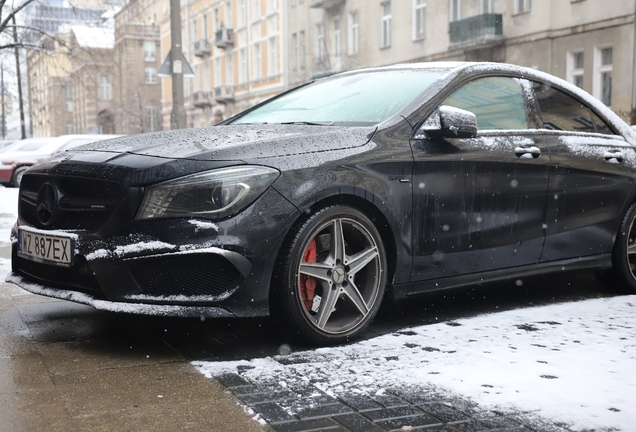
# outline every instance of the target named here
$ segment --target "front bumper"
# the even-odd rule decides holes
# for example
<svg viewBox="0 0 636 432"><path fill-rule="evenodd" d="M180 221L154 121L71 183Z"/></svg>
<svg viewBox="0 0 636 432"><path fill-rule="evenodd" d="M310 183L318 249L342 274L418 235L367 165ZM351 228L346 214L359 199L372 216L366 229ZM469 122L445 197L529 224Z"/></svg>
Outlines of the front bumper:
<svg viewBox="0 0 636 432"><path fill-rule="evenodd" d="M274 189L270 189L254 203L238 215L228 220L213 223L206 221L189 219L159 220L133 223L129 233L104 238L77 230L68 231L68 235L74 237L74 256L70 267L38 262L19 256L17 242L13 243L12 272L6 279L30 292L91 305L99 309L144 314L182 316L266 316L269 312L269 286L278 251L283 238L280 234L286 232L298 215L297 210ZM28 226L22 219L17 225Z"/></svg>

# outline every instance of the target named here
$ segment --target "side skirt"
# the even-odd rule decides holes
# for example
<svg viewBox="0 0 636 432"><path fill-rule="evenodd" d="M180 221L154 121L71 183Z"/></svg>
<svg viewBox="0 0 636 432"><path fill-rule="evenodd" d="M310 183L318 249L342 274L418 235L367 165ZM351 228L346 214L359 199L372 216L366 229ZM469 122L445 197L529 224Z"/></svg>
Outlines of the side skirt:
<svg viewBox="0 0 636 432"><path fill-rule="evenodd" d="M525 266L509 268L486 272L449 277L396 285L392 287L395 300L403 299L415 295L441 290L506 280L514 278L539 276L554 273L579 272L593 272L611 268L611 253L545 263L541 263Z"/></svg>

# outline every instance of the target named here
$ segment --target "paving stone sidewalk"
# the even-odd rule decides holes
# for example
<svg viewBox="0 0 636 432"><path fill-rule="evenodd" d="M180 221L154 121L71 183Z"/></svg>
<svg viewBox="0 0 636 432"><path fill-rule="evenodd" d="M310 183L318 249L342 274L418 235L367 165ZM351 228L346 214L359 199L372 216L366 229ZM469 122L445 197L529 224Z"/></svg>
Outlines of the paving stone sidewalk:
<svg viewBox="0 0 636 432"><path fill-rule="evenodd" d="M354 394L337 397L330 396L312 384L300 381L262 382L255 383L242 376L240 365L238 373L225 373L215 377L254 413L254 418L264 420L275 430L281 432L336 431L364 432L417 430L449 432L508 431L531 431L564 432L571 430L564 426L534 416L530 413L487 411L465 399L448 395L432 387L417 389L391 389L376 395Z"/></svg>

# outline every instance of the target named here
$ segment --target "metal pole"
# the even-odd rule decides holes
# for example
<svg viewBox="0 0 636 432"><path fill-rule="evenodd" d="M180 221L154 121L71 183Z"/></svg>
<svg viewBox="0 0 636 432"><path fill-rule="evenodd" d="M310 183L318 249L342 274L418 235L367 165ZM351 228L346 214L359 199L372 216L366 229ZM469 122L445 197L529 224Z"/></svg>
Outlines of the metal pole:
<svg viewBox="0 0 636 432"><path fill-rule="evenodd" d="M170 0L171 34L171 45L172 75L172 101L171 124L171 129L180 129L186 127L186 114L184 104L183 67L182 40L181 29L180 0Z"/></svg>
<svg viewBox="0 0 636 432"><path fill-rule="evenodd" d="M4 65L0 65L0 85L2 94L1 97L2 108L1 117L1 123L0 127L1 129L2 139L4 140L6 136L6 120L5 103L5 99L4 76Z"/></svg>
<svg viewBox="0 0 636 432"><path fill-rule="evenodd" d="M16 24L15 15L12 16L14 42L15 46L15 54L16 64L17 80L19 101L19 105L21 128L21 138L24 139L26 138L25 120L22 91L21 78L20 67L19 54L17 32L17 28Z"/></svg>

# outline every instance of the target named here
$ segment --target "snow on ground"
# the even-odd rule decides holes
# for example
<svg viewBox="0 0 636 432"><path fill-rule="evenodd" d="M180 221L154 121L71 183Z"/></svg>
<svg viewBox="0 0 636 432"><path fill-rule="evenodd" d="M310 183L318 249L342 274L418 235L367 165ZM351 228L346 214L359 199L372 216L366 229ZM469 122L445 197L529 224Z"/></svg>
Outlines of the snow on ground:
<svg viewBox="0 0 636 432"><path fill-rule="evenodd" d="M208 377L239 370L249 380L309 380L322 390L334 396L359 393L372 395L393 388L436 386L472 400L484 408L521 411L567 424L575 430L595 428L615 428L625 431L635 430L636 418L634 404L636 392L636 295L589 300L509 311L449 322L412 328L345 346L319 349L291 354L282 364L275 360L281 357L229 362L194 362L195 366Z"/></svg>

